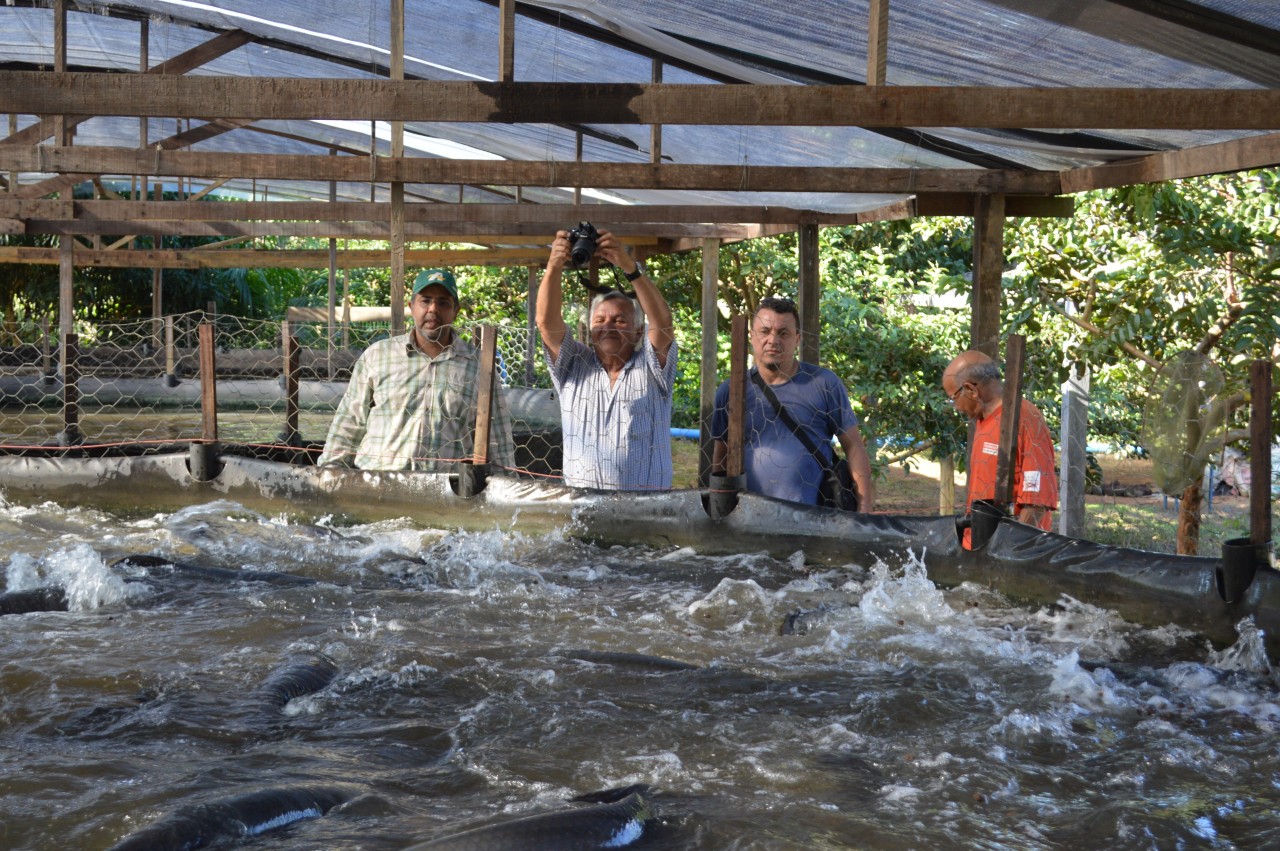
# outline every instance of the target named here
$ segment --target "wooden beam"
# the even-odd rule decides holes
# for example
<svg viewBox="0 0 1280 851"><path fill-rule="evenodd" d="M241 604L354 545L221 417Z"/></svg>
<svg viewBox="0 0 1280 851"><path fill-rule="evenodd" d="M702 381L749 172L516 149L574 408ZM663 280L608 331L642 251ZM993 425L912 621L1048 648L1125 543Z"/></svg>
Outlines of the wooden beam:
<svg viewBox="0 0 1280 851"><path fill-rule="evenodd" d="M503 82L128 75L74 72L0 71L5 112L251 119L339 119L405 121L524 123L908 127L1280 130L1280 89L1060 88L690 84Z"/></svg>
<svg viewBox="0 0 1280 851"><path fill-rule="evenodd" d="M250 120L214 120L161 140L148 150L153 152L152 162L148 164L144 158L139 158L138 163L142 167L128 172L132 174L162 174L154 158L162 150L180 149L250 124ZM82 174L69 169L58 169L64 172L61 176L20 187L12 194L24 198L36 198L71 187L85 180L100 177L106 170L99 164L90 165ZM45 150L44 145L33 150Z"/></svg>
<svg viewBox="0 0 1280 851"><path fill-rule="evenodd" d="M902 217L910 202L893 202L877 210L843 213L824 213L781 207L710 205L661 205L483 204L405 204L405 223L431 223L443 226L461 225L468 231L495 227L494 233L534 224L571 226L585 216L598 226L644 223L650 227L647 233L670 232L671 224L797 224L839 225ZM17 199L0 195L0 218L59 220L97 218L117 220L262 221L390 221L388 202L306 202L66 201L51 199Z"/></svg>
<svg viewBox="0 0 1280 851"><path fill-rule="evenodd" d="M448 185L569 186L626 189L707 190L758 192L827 192L919 194L938 193L1057 195L1063 191L1057 172L1004 169L935 169L779 166L652 163L461 160L417 157L335 157L327 155L242 154L163 149L171 147L167 140L150 149L63 147L0 148L0 170L77 173L160 174L177 177L364 182L401 182ZM189 141L206 127L211 135L231 129L229 122L214 122L181 135ZM28 191L23 197L38 197Z"/></svg>
<svg viewBox="0 0 1280 851"><path fill-rule="evenodd" d="M0 263L59 265L63 253L74 266L121 268L286 268L329 269L330 257L328 250L278 250L232 249L212 251L188 250L90 249L78 246L60 248L34 248L22 246L0 246ZM546 262L547 248L540 246L515 249L406 249L403 254L407 266L446 266L469 265L496 266L528 266ZM348 269L386 267L390 265L392 251L384 249L338 250L335 258L337 268ZM74 238L62 237L64 246Z"/></svg>
<svg viewBox="0 0 1280 851"><path fill-rule="evenodd" d="M1075 199L1069 196L1005 195L1005 218L1025 217L1042 218L1071 218L1074 214ZM915 204L915 216L972 216L975 199L980 196L1000 193L976 193L972 194L948 193L918 194Z"/></svg>
<svg viewBox="0 0 1280 851"><path fill-rule="evenodd" d="M1155 182L1274 166L1280 164L1280 132L1151 155L1102 165L1067 170L1061 173L1062 193L1072 193L1096 189Z"/></svg>
<svg viewBox="0 0 1280 851"><path fill-rule="evenodd" d="M184 74L242 46L251 40L250 35L241 30L231 30L220 34L209 40L143 72L147 74ZM54 120L46 118L0 140L0 145L35 145L54 135ZM67 119L67 128L73 127L89 119L88 114Z"/></svg>

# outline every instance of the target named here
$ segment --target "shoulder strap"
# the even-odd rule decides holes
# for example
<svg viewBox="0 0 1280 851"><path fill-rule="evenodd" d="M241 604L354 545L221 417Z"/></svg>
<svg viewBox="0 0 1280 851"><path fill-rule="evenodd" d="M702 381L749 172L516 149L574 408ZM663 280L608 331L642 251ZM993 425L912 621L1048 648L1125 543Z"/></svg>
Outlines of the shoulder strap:
<svg viewBox="0 0 1280 851"><path fill-rule="evenodd" d="M751 371L751 379L763 393L765 397L771 404L781 420L795 435L819 464L822 469L830 469L831 463L820 451L805 431L796 421L782 404L767 382L762 379L758 371Z"/></svg>

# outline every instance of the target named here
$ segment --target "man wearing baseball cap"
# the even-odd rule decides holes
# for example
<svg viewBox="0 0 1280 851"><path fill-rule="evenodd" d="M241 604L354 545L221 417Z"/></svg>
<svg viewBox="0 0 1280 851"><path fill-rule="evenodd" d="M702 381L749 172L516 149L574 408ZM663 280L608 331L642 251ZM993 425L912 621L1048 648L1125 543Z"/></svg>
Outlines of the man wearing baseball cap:
<svg viewBox="0 0 1280 851"><path fill-rule="evenodd" d="M456 333L455 324L459 310L457 281L449 270L433 269L420 272L413 283L410 307L414 327L407 333L372 343L356 362L345 394L335 414L318 465L337 464L371 470L451 471L458 460L472 458L478 399L480 360L477 349ZM514 468L514 448L509 410L500 386L495 384L495 402L490 429L488 461L498 467Z"/></svg>

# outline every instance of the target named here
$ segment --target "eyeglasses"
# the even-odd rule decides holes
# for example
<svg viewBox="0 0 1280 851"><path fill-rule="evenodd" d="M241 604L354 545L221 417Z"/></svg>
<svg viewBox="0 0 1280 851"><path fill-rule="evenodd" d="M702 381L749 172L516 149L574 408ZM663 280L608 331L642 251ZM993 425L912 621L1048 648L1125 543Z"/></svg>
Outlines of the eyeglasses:
<svg viewBox="0 0 1280 851"><path fill-rule="evenodd" d="M965 389L966 385L962 383L958 389L954 393L950 394L949 398L949 402L953 407L956 403L957 398Z"/></svg>

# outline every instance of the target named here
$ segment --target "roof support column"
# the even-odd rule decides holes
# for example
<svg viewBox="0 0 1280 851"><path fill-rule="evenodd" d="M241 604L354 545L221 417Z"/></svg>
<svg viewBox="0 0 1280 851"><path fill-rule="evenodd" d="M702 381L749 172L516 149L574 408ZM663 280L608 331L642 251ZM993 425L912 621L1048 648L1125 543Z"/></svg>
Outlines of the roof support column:
<svg viewBox="0 0 1280 851"><path fill-rule="evenodd" d="M716 238L704 238L702 242L702 269L701 314L702 329L700 371L700 448L698 472L699 487L706 487L709 483L714 443L711 434L711 429L715 395L718 385L717 357L718 353L718 282L720 241Z"/></svg>
<svg viewBox="0 0 1280 851"><path fill-rule="evenodd" d="M970 347L983 352L994 359L999 359L999 340L1002 276L1004 263L1003 249L1005 198L1002 194L977 196L974 209L973 268L971 330Z"/></svg>
<svg viewBox="0 0 1280 851"><path fill-rule="evenodd" d="M514 68L515 0L499 0L500 11L499 36L500 45L499 66L499 79L503 82L514 82Z"/></svg>
<svg viewBox="0 0 1280 851"><path fill-rule="evenodd" d="M54 72L63 73L67 71L67 7L66 0L55 0L54 7ZM65 146L69 144L67 115L55 115L54 120L54 138L57 145Z"/></svg>
<svg viewBox="0 0 1280 851"><path fill-rule="evenodd" d="M866 84L870 86L882 86L886 84L887 66L887 49L889 14L889 0L869 0L869 10Z"/></svg>
<svg viewBox="0 0 1280 851"><path fill-rule="evenodd" d="M391 328L392 335L398 335L404 332L405 294L405 236L404 183L400 181L393 181L390 186L390 260L391 282L390 288ZM390 55L390 79L404 81L404 0L391 0L390 19L391 50ZM398 159L404 157L404 121L392 121L391 126L391 157Z"/></svg>
<svg viewBox="0 0 1280 851"><path fill-rule="evenodd" d="M652 124L650 128L650 163L660 165L662 157L662 124ZM657 84L662 83L663 73L663 63L655 57L652 63L652 83Z"/></svg>
<svg viewBox="0 0 1280 851"><path fill-rule="evenodd" d="M820 296L818 236L818 226L814 224L804 224L799 227L799 252L798 297L797 302L801 332L800 359L811 364L818 364L820 352L820 317L819 304Z"/></svg>

